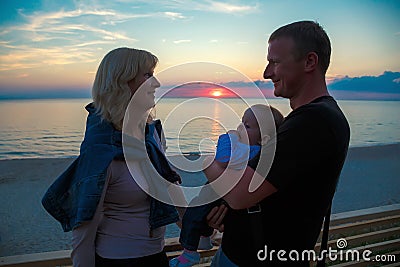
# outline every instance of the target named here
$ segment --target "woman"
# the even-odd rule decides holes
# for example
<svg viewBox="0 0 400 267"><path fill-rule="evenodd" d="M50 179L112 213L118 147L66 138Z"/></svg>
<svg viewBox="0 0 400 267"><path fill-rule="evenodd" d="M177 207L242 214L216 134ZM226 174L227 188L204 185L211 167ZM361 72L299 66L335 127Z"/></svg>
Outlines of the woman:
<svg viewBox="0 0 400 267"><path fill-rule="evenodd" d="M167 256L163 251L164 243L165 225L178 221L179 217L175 208L157 201L141 189L149 178L149 172L143 163L150 158L151 162L162 162L153 168L169 182L179 181L180 177L170 168L163 153L160 123L149 119L148 113L154 106L154 91L161 85L153 76L154 69L158 61L157 57L146 51L127 48L119 48L109 52L100 63L92 89L93 103L87 105L88 116L84 141L82 142L79 156L48 190L43 198L42 202L47 211L62 224L64 231L72 231L73 235L72 244L73 248L71 256L74 266L168 266ZM129 156L129 169L125 160L122 145L122 131L125 113L133 96L136 103L131 103L134 107L136 122L129 121L130 140L139 144Z"/></svg>

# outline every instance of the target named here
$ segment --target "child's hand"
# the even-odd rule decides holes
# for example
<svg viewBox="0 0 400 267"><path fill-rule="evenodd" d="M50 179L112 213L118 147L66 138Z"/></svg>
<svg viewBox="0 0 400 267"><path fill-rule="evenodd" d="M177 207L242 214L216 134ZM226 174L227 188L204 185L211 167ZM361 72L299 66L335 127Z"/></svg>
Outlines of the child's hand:
<svg viewBox="0 0 400 267"><path fill-rule="evenodd" d="M249 157L249 146L240 142L240 136L236 134L232 134L234 135L228 135L230 136L231 144L231 156L228 164L228 168L239 170L244 169L247 165L247 164Z"/></svg>
<svg viewBox="0 0 400 267"><path fill-rule="evenodd" d="M246 167L249 156L249 147L246 145L239 142L239 136L235 130L233 130L228 132L228 134L224 134L220 136L218 141L216 155L215 159L220 162L224 163L228 162L228 168L237 169L242 169Z"/></svg>
<svg viewBox="0 0 400 267"><path fill-rule="evenodd" d="M228 134L223 134L219 136L219 137L216 150L215 160L224 163L228 162L230 160L231 150L231 144L230 139Z"/></svg>
<svg viewBox="0 0 400 267"><path fill-rule="evenodd" d="M236 130L230 130L226 133L228 134L231 135L235 135L239 138L237 138L237 142L243 143L244 144L248 144L248 138L246 129L243 123L240 123L237 128Z"/></svg>
<svg viewBox="0 0 400 267"><path fill-rule="evenodd" d="M236 136L240 137L239 132L236 130L228 130L227 134L232 135L238 135Z"/></svg>
<svg viewBox="0 0 400 267"><path fill-rule="evenodd" d="M249 144L249 141L246 128L244 124L242 123L240 123L237 128L236 133L237 134L239 138L239 142L243 143L244 144Z"/></svg>

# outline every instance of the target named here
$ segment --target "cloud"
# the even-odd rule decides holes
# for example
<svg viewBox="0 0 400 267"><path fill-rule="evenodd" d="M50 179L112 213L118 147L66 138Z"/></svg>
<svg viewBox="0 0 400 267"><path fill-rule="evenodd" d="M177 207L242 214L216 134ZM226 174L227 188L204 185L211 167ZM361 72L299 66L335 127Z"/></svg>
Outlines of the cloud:
<svg viewBox="0 0 400 267"><path fill-rule="evenodd" d="M254 4L237 4L232 1L228 1L222 2L224 1L205 0L201 1L189 0L181 1L183 0L177 0L173 1L166 1L162 3L155 1L150 1L151 4L159 6L162 5L166 8L170 8L174 10L178 10L199 11L219 13L236 14L245 14L252 13L256 12L259 8L259 4L257 2Z"/></svg>
<svg viewBox="0 0 400 267"><path fill-rule="evenodd" d="M67 64L91 62L98 60L97 50L104 45L111 45L121 41L128 42L133 42L138 41L120 30L113 29L113 26L105 26L105 22L116 21L120 22L141 17L152 16L156 14L128 14L120 13L110 9L88 8L77 8L77 9L66 11L63 9L56 11L46 12L42 11L29 14L25 14L23 10L18 10L19 14L24 21L20 24L0 28L0 36L2 40L0 43L0 71L6 71L41 67L45 65L63 65Z"/></svg>
<svg viewBox="0 0 400 267"><path fill-rule="evenodd" d="M56 99L69 98L67 99L74 98L91 98L91 91L86 88L80 88L72 89L70 88L66 89L62 88L57 90L45 90L38 88L38 90L18 90L8 91L0 90L0 100L4 99L8 100L13 99Z"/></svg>
<svg viewBox="0 0 400 267"><path fill-rule="evenodd" d="M254 87L254 84L261 89L273 89L273 85L271 81L267 80L257 80L252 82L234 81L223 83L222 85L229 88L232 87L238 88L247 87Z"/></svg>
<svg viewBox="0 0 400 267"><path fill-rule="evenodd" d="M236 5L228 3L219 2L215 1L206 1L210 4L209 7L210 9L208 10L213 10L214 12L231 13L246 13L255 11L257 9L256 6L242 5Z"/></svg>
<svg viewBox="0 0 400 267"><path fill-rule="evenodd" d="M218 1L210 0L196 1L192 0L184 1L179 0L162 2L151 0L147 1L139 0L133 4L125 0L121 0L117 3L105 2L100 4L96 1L91 1L90 4L79 1L74 1L75 7L71 9L62 8L58 10L28 12L22 9L18 10L20 24L0 26L0 71L41 67L45 64L69 64L87 62L98 60L97 52L100 47L111 46L122 42L127 44L139 41L130 34L131 31L123 32L120 27L115 26L141 18L156 18L176 20L186 20L191 18L175 10L191 10L235 14L242 14L256 11L258 3L240 4L230 1ZM175 40L174 44L188 43L192 40ZM155 12L147 10L164 10ZM211 40L210 43L214 43L218 40ZM84 49L81 51L75 50L79 48ZM62 53L68 54L63 57Z"/></svg>
<svg viewBox="0 0 400 267"><path fill-rule="evenodd" d="M30 74L24 73L17 75L16 78L26 78L30 76Z"/></svg>
<svg viewBox="0 0 400 267"><path fill-rule="evenodd" d="M12 53L6 54L0 54L0 71L5 71L27 69L51 65L65 65L67 64L91 62L98 60L94 55L94 53L91 49L83 48L77 48L72 46L68 47L57 47L35 48L24 45L17 46L11 46L12 50Z"/></svg>
<svg viewBox="0 0 400 267"><path fill-rule="evenodd" d="M377 100L400 100L400 72L394 72L386 71L382 74L377 76L370 76L352 77L346 76L335 79L334 78L328 86L329 90L336 98L341 99L354 99Z"/></svg>
<svg viewBox="0 0 400 267"><path fill-rule="evenodd" d="M191 40L185 39L181 40L179 40L173 41L174 44L187 43L191 42Z"/></svg>
<svg viewBox="0 0 400 267"><path fill-rule="evenodd" d="M181 19L185 19L187 18L180 13L172 12L163 12L163 13L167 18L171 18L172 20Z"/></svg>
<svg viewBox="0 0 400 267"><path fill-rule="evenodd" d="M333 82L344 78L348 76L344 75L336 74L331 75L327 74L325 78L326 80L327 85L331 84Z"/></svg>
<svg viewBox="0 0 400 267"><path fill-rule="evenodd" d="M333 77L327 77L327 82L330 81L328 88L331 94L340 99L345 99L386 100L400 100L400 72L394 72L386 71L382 74L377 76L364 76L358 77L340 76L335 78ZM254 82L257 86L267 97L272 96L274 87L270 80L256 80ZM240 88L243 90L249 90L254 89L253 82L231 81L233 82L223 83L222 85L228 88Z"/></svg>
<svg viewBox="0 0 400 267"><path fill-rule="evenodd" d="M400 72L395 72L385 71L384 73L378 76L371 76L351 77L347 76L339 78L332 80L328 87L328 88L332 90L349 91L368 92L389 93L400 93L400 83L396 82L400 79Z"/></svg>
<svg viewBox="0 0 400 267"><path fill-rule="evenodd" d="M78 47L93 46L103 44L108 44L111 42L107 41L88 41L90 42L85 42L76 44L71 46L72 47Z"/></svg>
<svg viewBox="0 0 400 267"><path fill-rule="evenodd" d="M7 29L7 32L13 31L14 32L23 31L32 34L34 41L45 41L58 38L61 35L74 35L79 34L79 32L93 33L106 39L135 40L117 31L108 31L101 28L90 26L87 22L88 18L94 16L102 19L119 20L123 20L135 18L138 16L136 15L126 15L118 13L112 10L86 10L78 9L76 10L66 11L62 10L54 12L45 13L41 12L36 12L31 15L25 15L20 11L21 16L26 19L28 23L17 26L13 26ZM55 35L49 37L49 34ZM94 22L92 25L96 25Z"/></svg>

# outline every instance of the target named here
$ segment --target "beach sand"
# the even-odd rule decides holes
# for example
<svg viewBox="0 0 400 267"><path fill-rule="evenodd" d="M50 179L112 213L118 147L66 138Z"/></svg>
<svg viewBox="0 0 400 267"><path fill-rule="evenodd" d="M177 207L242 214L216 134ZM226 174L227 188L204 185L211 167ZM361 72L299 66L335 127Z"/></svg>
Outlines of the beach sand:
<svg viewBox="0 0 400 267"><path fill-rule="evenodd" d="M59 174L71 163L73 159L23 159L19 160L0 160L0 256L16 255L48 251L70 249L71 233L64 233L59 223L54 220L41 206L41 199L48 187ZM333 213L335 213L392 204L400 202L400 144L356 148L351 148L344 166L334 200ZM203 173L194 173L192 178L203 178Z"/></svg>

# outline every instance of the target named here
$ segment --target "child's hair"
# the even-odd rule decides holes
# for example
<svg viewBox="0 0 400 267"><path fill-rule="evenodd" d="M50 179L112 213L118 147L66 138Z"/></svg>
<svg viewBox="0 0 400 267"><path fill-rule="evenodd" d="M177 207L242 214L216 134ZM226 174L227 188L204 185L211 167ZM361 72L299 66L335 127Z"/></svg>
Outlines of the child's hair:
<svg viewBox="0 0 400 267"><path fill-rule="evenodd" d="M272 113L273 119L274 117L275 126L276 130L280 127L284 120L284 117L281 112L277 109L271 106L270 107Z"/></svg>
<svg viewBox="0 0 400 267"><path fill-rule="evenodd" d="M284 121L284 117L279 110L271 106L263 104L255 104L249 108L253 113L257 120L258 125L260 129L261 137L261 144L264 145L267 141L274 136L277 130ZM265 140L264 136L269 137Z"/></svg>

